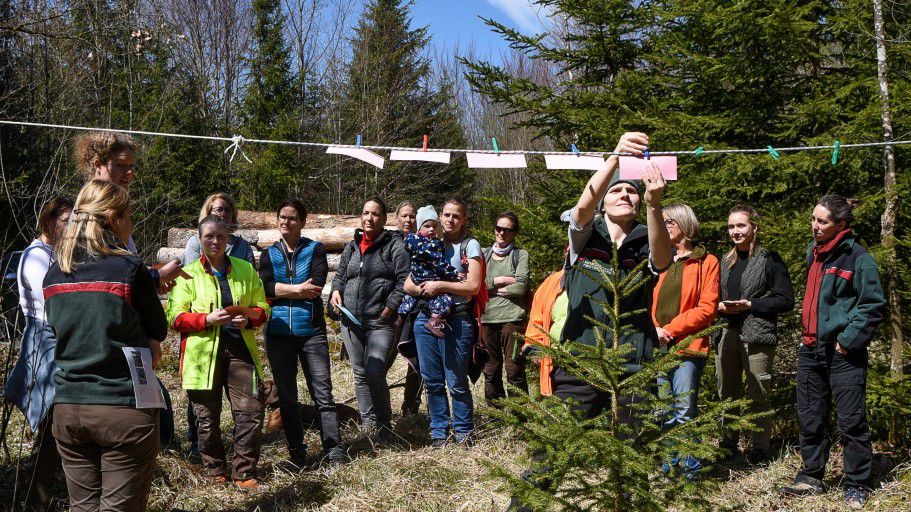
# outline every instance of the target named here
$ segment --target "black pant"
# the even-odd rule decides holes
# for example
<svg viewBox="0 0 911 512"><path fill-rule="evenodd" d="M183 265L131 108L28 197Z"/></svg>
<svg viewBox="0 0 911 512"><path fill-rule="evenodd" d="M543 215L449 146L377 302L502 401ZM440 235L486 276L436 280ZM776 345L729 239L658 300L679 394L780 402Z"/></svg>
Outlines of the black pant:
<svg viewBox="0 0 911 512"><path fill-rule="evenodd" d="M32 453L33 469L32 474L27 486L24 510L48 510L54 497L53 488L56 470L61 467L61 461L52 432L53 418L53 408L51 408L41 422L35 435Z"/></svg>
<svg viewBox="0 0 911 512"><path fill-rule="evenodd" d="M834 345L820 341L813 347L801 346L798 351L797 386L797 403L800 426L799 442L803 465L798 478L822 480L831 444L827 426L831 403L834 397L837 413L837 426L843 440L844 477L848 486L867 486L871 471L872 459L871 436L866 418L865 398L868 357L866 349L855 351L843 356L835 351Z"/></svg>
<svg viewBox="0 0 911 512"><path fill-rule="evenodd" d="M403 321L401 326L397 325L395 329L394 343L390 349L387 365L387 372L392 366L397 355L404 357L408 362L403 394L403 402L401 407L402 415L417 414L420 408L423 383L419 370L419 365L416 350L413 327L416 314L409 313L402 315ZM399 350L403 343L406 348L405 352Z"/></svg>
<svg viewBox="0 0 911 512"><path fill-rule="evenodd" d="M266 335L266 349L278 395L280 412L286 438L292 454L298 454L303 447L304 429L298 405L297 373L299 360L302 367L310 396L320 415L320 425L323 448L328 451L340 444L340 434L337 417L336 405L332 395L332 388L327 336L324 332L306 337Z"/></svg>

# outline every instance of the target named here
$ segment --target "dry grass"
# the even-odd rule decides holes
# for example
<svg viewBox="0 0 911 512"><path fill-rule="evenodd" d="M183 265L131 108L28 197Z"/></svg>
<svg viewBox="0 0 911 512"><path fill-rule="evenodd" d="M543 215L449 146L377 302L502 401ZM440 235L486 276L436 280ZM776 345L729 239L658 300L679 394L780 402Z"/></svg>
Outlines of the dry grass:
<svg viewBox="0 0 911 512"><path fill-rule="evenodd" d="M248 495L229 486L211 484L202 474L200 466L191 464L180 454L163 454L159 458L149 509L162 512L201 511L498 511L505 509L509 497L499 488L498 482L488 479L481 461L487 459L508 467L517 473L521 470L523 445L511 432L494 428L479 416L479 442L469 449L451 446L439 451L428 447L427 416L421 415L398 420L395 428L399 438L395 446L374 446L357 425L347 425L342 432L353 460L337 470L325 469L302 472L291 471L285 460L286 450L281 432L265 436L259 474L270 489L260 495ZM768 467L723 466L714 469L711 499L717 509L752 511L798 511L845 510L835 474L827 482L834 489L822 496L782 501L775 490L792 478L799 464L799 457L790 447ZM881 483L868 504L867 510L886 511L911 511L911 467L894 467L888 454L877 454L874 472ZM172 355L166 358L160 373L174 400L178 436L184 439L186 395L180 390L176 375L176 362ZM353 381L348 363L333 361L333 382L336 401L344 401L353 397ZM8 439L14 461L21 445L23 455L29 452L28 434L21 435L21 415L14 412ZM0 483L0 510L9 508L15 471L6 460ZM405 374L404 362L399 358L389 375L390 383L398 382ZM318 432L309 432L306 440L313 456L317 455L320 446ZM393 390L393 412L398 411L402 395L400 387ZM228 414L223 414L223 429L230 434L231 423ZM483 397L483 387L480 383L473 388L475 397ZM302 401L309 400L301 377L300 386Z"/></svg>

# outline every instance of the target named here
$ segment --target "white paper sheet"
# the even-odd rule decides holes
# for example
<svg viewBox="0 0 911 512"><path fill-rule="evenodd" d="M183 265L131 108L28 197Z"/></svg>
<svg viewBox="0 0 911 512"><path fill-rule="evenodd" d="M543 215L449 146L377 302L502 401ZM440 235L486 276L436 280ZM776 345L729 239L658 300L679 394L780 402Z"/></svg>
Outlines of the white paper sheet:
<svg viewBox="0 0 911 512"><path fill-rule="evenodd" d="M672 155L670 156L654 156L647 160L639 157L625 156L621 156L619 160L620 169L619 179L640 180L647 164L653 163L657 164L665 180L672 181L678 179L677 164L677 157Z"/></svg>
<svg viewBox="0 0 911 512"><path fill-rule="evenodd" d="M161 389L161 385L152 367L152 360L151 349L144 347L122 347L123 351L130 370L133 385L136 408L140 409L155 408L167 408Z"/></svg>
<svg viewBox="0 0 911 512"><path fill-rule="evenodd" d="M392 150L389 159L396 161L424 161L438 163L449 164L451 157L450 153L433 151L418 151Z"/></svg>
<svg viewBox="0 0 911 512"><path fill-rule="evenodd" d="M381 169L384 167L384 158L378 154L364 148L352 147L347 147L331 146L327 148L326 152L330 154L336 154L348 156L362 161Z"/></svg>
<svg viewBox="0 0 911 512"><path fill-rule="evenodd" d="M467 153L466 156L469 168L476 168L499 169L508 168L527 168L525 154Z"/></svg>
<svg viewBox="0 0 911 512"><path fill-rule="evenodd" d="M590 170L595 171L601 169L604 164L604 158L599 156L587 155L545 155L545 161L547 168L556 170L569 169Z"/></svg>

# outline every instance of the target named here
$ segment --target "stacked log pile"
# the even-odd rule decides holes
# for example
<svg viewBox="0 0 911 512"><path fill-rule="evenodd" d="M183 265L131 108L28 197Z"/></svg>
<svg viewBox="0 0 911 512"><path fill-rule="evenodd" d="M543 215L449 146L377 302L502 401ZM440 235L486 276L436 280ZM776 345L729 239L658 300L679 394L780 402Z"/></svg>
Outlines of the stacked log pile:
<svg viewBox="0 0 911 512"><path fill-rule="evenodd" d="M310 213L301 235L321 242L326 248L330 272L324 294L326 295L339 263L341 252L346 244L351 241L355 230L360 226L360 216L320 214ZM238 227L234 233L249 242L253 248L257 263L262 251L280 239L280 233L276 226L276 216L274 212L258 212L241 210L238 215ZM159 249L157 256L158 262L165 262L176 258L181 259L188 240L195 233L196 229L175 227L168 230L167 246ZM390 215L390 222L386 224L387 229L395 229L394 218Z"/></svg>

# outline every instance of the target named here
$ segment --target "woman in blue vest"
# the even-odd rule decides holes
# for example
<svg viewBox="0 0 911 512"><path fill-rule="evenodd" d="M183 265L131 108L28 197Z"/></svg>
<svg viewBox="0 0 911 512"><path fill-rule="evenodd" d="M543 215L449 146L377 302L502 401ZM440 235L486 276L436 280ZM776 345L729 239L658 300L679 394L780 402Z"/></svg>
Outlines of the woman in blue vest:
<svg viewBox="0 0 911 512"><path fill-rule="evenodd" d="M277 218L281 238L261 254L259 273L272 307L272 313L266 329L266 352L278 392L280 412L292 462L301 467L306 466L307 448L303 442L304 430L298 406L297 361L300 360L311 397L319 412L324 453L323 458L331 464L343 463L347 457L341 442L335 402L332 393L329 352L321 293L327 279L328 266L325 248L321 243L302 236L301 232L306 223L307 209L300 200L292 199L282 203L278 209Z"/></svg>

